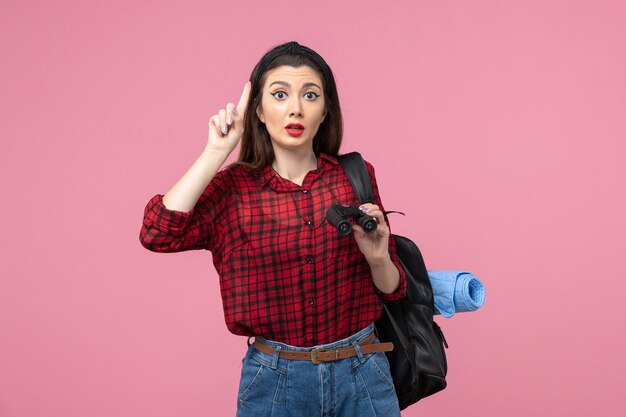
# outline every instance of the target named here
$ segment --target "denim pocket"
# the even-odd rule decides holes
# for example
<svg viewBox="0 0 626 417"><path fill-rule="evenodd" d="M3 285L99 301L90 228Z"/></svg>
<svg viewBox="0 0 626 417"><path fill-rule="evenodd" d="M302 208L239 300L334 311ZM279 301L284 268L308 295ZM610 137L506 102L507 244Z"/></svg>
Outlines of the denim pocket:
<svg viewBox="0 0 626 417"><path fill-rule="evenodd" d="M352 365L362 378L365 388L368 392L379 389L390 390L395 393L395 389L390 371L390 366L387 358L385 352L375 352L363 355L364 359L362 364L358 358L359 357L355 357ZM377 337L373 343L374 344L379 344L380 342Z"/></svg>
<svg viewBox="0 0 626 417"><path fill-rule="evenodd" d="M244 403L257 404L270 404L278 402L283 379L283 372L279 369L271 369L271 363L265 361L261 352L251 349L244 359L244 363L242 371L238 395L240 405Z"/></svg>
<svg viewBox="0 0 626 417"><path fill-rule="evenodd" d="M375 352L368 362L370 362L370 364L376 371L385 383L391 388L395 390L392 377L390 371L390 366L387 358L385 352Z"/></svg>
<svg viewBox="0 0 626 417"><path fill-rule="evenodd" d="M239 401L244 401L255 388L261 379L264 371L265 367L255 360L254 360L249 352L244 358L238 393Z"/></svg>

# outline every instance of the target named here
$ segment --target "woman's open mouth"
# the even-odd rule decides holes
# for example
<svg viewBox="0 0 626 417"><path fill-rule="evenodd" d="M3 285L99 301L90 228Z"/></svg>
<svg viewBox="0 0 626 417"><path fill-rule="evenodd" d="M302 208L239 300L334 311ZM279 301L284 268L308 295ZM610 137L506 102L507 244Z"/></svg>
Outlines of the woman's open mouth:
<svg viewBox="0 0 626 417"><path fill-rule="evenodd" d="M288 134L292 136L297 136L301 135L304 131L304 126L298 123L289 123L285 128Z"/></svg>

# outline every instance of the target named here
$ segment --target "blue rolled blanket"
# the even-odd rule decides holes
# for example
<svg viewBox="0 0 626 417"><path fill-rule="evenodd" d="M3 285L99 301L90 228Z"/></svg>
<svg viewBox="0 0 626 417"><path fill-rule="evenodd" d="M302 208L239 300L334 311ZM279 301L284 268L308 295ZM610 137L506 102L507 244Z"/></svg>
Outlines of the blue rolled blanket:
<svg viewBox="0 0 626 417"><path fill-rule="evenodd" d="M483 305L485 300L485 288L481 281L475 276L469 272L463 271L439 270L430 271L429 269L428 274L433 290L435 310L435 314L440 314L446 318L452 317L457 312L462 312L475 311Z"/></svg>

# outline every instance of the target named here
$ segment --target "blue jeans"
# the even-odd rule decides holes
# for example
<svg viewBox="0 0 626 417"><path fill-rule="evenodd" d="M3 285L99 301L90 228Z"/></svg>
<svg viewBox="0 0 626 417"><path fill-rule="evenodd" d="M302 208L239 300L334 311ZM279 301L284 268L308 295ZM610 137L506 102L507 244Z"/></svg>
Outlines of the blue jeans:
<svg viewBox="0 0 626 417"><path fill-rule="evenodd" d="M257 339L273 347L275 351L272 356L257 350L251 343L242 362L242 370L237 403L237 417L281 417L285 416L304 417L314 416L329 417L357 416L362 417L374 416L399 417L400 411L385 351L363 354L357 344L375 330L374 323L349 337L335 342L306 348L293 346L259 337ZM348 346L355 346L358 356L317 364L308 361L279 358L279 350L284 349L307 351L317 348L322 349L334 349ZM377 337L373 343L381 343Z"/></svg>

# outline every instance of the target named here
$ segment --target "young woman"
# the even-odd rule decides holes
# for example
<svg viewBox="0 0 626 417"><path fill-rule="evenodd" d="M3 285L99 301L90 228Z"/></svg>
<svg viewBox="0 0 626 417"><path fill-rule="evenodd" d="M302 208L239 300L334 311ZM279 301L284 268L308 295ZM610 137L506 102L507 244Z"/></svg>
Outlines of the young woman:
<svg viewBox="0 0 626 417"><path fill-rule="evenodd" d="M248 336L248 349L243 362L237 405L237 416L400 416L400 412L386 355L391 346L378 340L374 324L382 312L382 302L400 299L406 295L406 277L398 262L376 183L374 168L367 162L376 200L359 208L378 222L375 233L366 233L355 221L350 236L342 235L325 217L332 205L360 205L336 157L342 141L342 118L335 82L329 65L314 51L293 41L268 51L255 67L237 105L229 103L210 119L207 146L189 170L165 195L157 194L146 205L140 239L143 246L154 252L168 252L203 249L211 251L220 282L226 325L233 334ZM238 161L220 169L240 140L241 146Z"/></svg>

